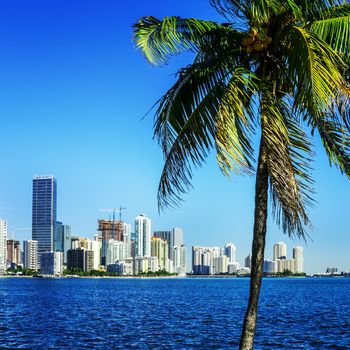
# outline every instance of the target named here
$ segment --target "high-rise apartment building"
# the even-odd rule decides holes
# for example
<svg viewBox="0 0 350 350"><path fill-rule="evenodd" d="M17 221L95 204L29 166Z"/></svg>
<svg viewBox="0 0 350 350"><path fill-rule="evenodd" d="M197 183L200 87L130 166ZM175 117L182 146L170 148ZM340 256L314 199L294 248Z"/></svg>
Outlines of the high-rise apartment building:
<svg viewBox="0 0 350 350"><path fill-rule="evenodd" d="M57 188L56 179L52 176L35 176L33 179L32 211L32 239L38 242L38 251L39 257L42 252L51 252L54 248L54 239L56 219L57 194Z"/></svg>
<svg viewBox="0 0 350 350"><path fill-rule="evenodd" d="M33 240L28 240L23 242L23 264L25 269L30 269L36 271L37 271L38 267L38 242Z"/></svg>
<svg viewBox="0 0 350 350"><path fill-rule="evenodd" d="M182 246L174 246L173 253L173 262L174 272L180 275L185 275L186 273L186 248L183 244Z"/></svg>
<svg viewBox="0 0 350 350"><path fill-rule="evenodd" d="M7 223L4 219L0 219L0 275L5 273L5 272L7 268Z"/></svg>
<svg viewBox="0 0 350 350"><path fill-rule="evenodd" d="M42 254L41 252L40 272L45 275L61 275L63 272L63 253L61 252L43 252Z"/></svg>
<svg viewBox="0 0 350 350"><path fill-rule="evenodd" d="M153 235L155 237L160 238L167 241L168 243L168 257L171 261L175 258L173 256L174 246L181 246L184 244L183 235L183 230L180 228L173 228L172 230L164 231L155 231Z"/></svg>
<svg viewBox="0 0 350 350"><path fill-rule="evenodd" d="M168 242L160 238L154 237L152 237L151 244L151 256L156 257L158 258L159 268L160 270L165 269L167 269L168 259Z"/></svg>
<svg viewBox="0 0 350 350"><path fill-rule="evenodd" d="M264 260L263 268L263 272L267 274L276 274L274 273L278 272L278 261Z"/></svg>
<svg viewBox="0 0 350 350"><path fill-rule="evenodd" d="M295 246L293 249L293 258L295 261L295 272L302 273L304 272L304 265L303 248L300 246Z"/></svg>
<svg viewBox="0 0 350 350"><path fill-rule="evenodd" d="M127 258L126 257L126 246L125 242L111 239L108 243L107 253L106 260L106 266L108 266L108 264L113 264L117 261L122 261Z"/></svg>
<svg viewBox="0 0 350 350"><path fill-rule="evenodd" d="M131 225L126 223L124 223L123 236L123 241L125 244L125 252L126 258L131 258L132 256L132 249L131 230Z"/></svg>
<svg viewBox="0 0 350 350"><path fill-rule="evenodd" d="M135 256L140 257L151 257L151 220L141 213L140 215L135 218Z"/></svg>
<svg viewBox="0 0 350 350"><path fill-rule="evenodd" d="M21 255L20 242L17 240L10 239L12 240L7 240L7 265L11 267L11 268L15 268L22 263L21 260Z"/></svg>
<svg viewBox="0 0 350 350"><path fill-rule="evenodd" d="M236 246L232 243L227 243L224 247L224 256L225 254L228 258L228 263L235 263L236 261Z"/></svg>
<svg viewBox="0 0 350 350"><path fill-rule="evenodd" d="M224 274L228 273L228 268L229 260L228 256L224 255L220 255L219 257L215 258L216 259L215 264L215 274Z"/></svg>
<svg viewBox="0 0 350 350"><path fill-rule="evenodd" d="M198 246L192 246L192 273L196 275L201 274L202 259L202 255L204 250L204 247Z"/></svg>
<svg viewBox="0 0 350 350"><path fill-rule="evenodd" d="M273 250L273 260L275 261L279 259L286 259L287 255L287 247L285 243L283 242L279 242L275 244L274 243Z"/></svg>
<svg viewBox="0 0 350 350"><path fill-rule="evenodd" d="M212 275L218 273L218 271L227 271L227 266L223 267L224 264L228 264L228 258L224 255L222 255L222 249L218 247L208 247L192 246L192 270L194 275L195 274ZM222 258L219 263L219 256L225 256L226 258Z"/></svg>
<svg viewBox="0 0 350 350"><path fill-rule="evenodd" d="M67 268L70 270L75 270L75 269L83 271L90 271L93 269L94 265L94 253L93 251L82 248L78 248L74 249L69 249L67 253Z"/></svg>

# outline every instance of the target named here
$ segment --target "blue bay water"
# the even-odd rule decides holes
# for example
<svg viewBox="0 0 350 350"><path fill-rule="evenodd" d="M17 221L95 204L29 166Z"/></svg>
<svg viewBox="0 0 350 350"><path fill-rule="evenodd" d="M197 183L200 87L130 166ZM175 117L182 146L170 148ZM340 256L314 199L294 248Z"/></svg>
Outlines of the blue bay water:
<svg viewBox="0 0 350 350"><path fill-rule="evenodd" d="M247 301L249 283L248 279L64 279L28 279L0 278L0 349L211 349L237 349L242 322ZM255 349L350 349L350 279L335 278L331 279L306 279L264 279L260 305Z"/></svg>

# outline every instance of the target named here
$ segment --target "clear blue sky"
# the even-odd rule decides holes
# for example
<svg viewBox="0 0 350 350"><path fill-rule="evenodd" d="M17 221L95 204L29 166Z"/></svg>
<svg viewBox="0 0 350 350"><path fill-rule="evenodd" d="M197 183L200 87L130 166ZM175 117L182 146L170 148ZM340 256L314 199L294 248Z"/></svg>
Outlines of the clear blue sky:
<svg viewBox="0 0 350 350"><path fill-rule="evenodd" d="M193 183L195 189L186 197L182 207L159 215L157 210L156 193L163 160L161 152L152 137L152 116L140 121L144 114L175 80L173 74L182 65L189 63L190 55L177 58L166 67L156 68L149 66L135 49L132 40L132 25L140 16L149 15L160 17L167 15L221 20L206 0L148 1L107 1L9 0L3 2L0 14L0 103L1 129L0 216L8 221L10 227L31 227L31 195L33 175L54 174L58 182L58 219L71 226L74 234L90 237L96 232L97 220L102 214L97 210L122 204L128 208L123 218L132 225L135 216L142 212L152 218L152 229L166 229L176 226L183 227L189 251L192 244L221 246L228 241L235 242L240 263L250 251L252 232L254 178L233 178L229 181L220 174L211 157L205 167L196 172ZM305 247L305 264L307 272L323 271L328 265L350 270L350 240L348 219L350 191L350 183L330 166L316 139L317 158L315 165L316 193L317 206L310 212L315 229L309 233L313 240L306 243L288 240L273 223L269 223L266 256L271 259L273 243L280 240L287 241L289 256L294 243ZM18 231L16 237L21 239L30 238L30 232Z"/></svg>

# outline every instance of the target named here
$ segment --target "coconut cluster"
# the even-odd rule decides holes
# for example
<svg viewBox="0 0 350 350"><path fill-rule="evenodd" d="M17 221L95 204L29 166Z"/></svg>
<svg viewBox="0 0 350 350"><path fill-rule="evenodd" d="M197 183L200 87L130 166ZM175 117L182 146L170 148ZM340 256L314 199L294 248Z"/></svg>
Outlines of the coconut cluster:
<svg viewBox="0 0 350 350"><path fill-rule="evenodd" d="M255 28L251 28L249 31L247 36L243 38L242 43L242 44L246 49L246 53L261 52L267 50L272 41L272 38L268 36L268 28L266 27L265 26L259 34L258 30Z"/></svg>

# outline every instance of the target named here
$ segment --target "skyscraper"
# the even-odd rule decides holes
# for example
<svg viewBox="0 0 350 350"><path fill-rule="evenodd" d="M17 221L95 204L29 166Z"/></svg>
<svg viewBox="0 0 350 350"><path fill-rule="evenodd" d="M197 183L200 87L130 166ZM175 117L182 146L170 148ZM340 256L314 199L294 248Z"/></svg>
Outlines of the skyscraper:
<svg viewBox="0 0 350 350"><path fill-rule="evenodd" d="M123 261L126 257L126 246L125 242L111 239L108 243L107 250L106 262L106 266L109 264L113 264L117 261Z"/></svg>
<svg viewBox="0 0 350 350"><path fill-rule="evenodd" d="M287 247L285 243L283 242L279 242L275 244L274 243L273 250L273 260L275 261L279 259L286 259L287 253Z"/></svg>
<svg viewBox="0 0 350 350"><path fill-rule="evenodd" d="M37 271L38 267L38 242L33 240L28 240L23 242L24 261L23 262L24 268L29 269L36 271Z"/></svg>
<svg viewBox="0 0 350 350"><path fill-rule="evenodd" d="M63 270L63 253L58 251L56 252L45 252L41 254L40 271L42 274L47 275L58 275L62 274Z"/></svg>
<svg viewBox="0 0 350 350"><path fill-rule="evenodd" d="M304 263L303 252L303 248L300 246L296 246L294 247L293 248L293 258L295 261L295 272L301 273L304 272Z"/></svg>
<svg viewBox="0 0 350 350"><path fill-rule="evenodd" d="M186 248L184 245L180 246L181 247L175 245L173 251L173 262L174 272L180 275L185 275L186 271Z"/></svg>
<svg viewBox="0 0 350 350"><path fill-rule="evenodd" d="M140 215L135 218L135 256L142 257L150 257L151 255L151 220L141 213Z"/></svg>
<svg viewBox="0 0 350 350"><path fill-rule="evenodd" d="M252 261L251 255L249 255L245 258L245 262L244 266L247 268L251 269L251 259Z"/></svg>
<svg viewBox="0 0 350 350"><path fill-rule="evenodd" d="M158 258L159 268L160 269L165 269L167 268L168 258L168 242L160 238L154 237L152 237L151 244L151 255Z"/></svg>
<svg viewBox="0 0 350 350"><path fill-rule="evenodd" d="M20 242L16 240L10 239L12 240L7 240L7 263L11 268L15 268L19 265L21 264L21 255Z"/></svg>
<svg viewBox="0 0 350 350"><path fill-rule="evenodd" d="M38 241L38 247L39 261L40 259L40 253L48 251L53 251L54 247L54 239L56 219L56 208L57 202L56 193L57 189L56 180L53 176L35 176L33 179L32 213L32 239Z"/></svg>
<svg viewBox="0 0 350 350"><path fill-rule="evenodd" d="M232 243L228 243L224 246L225 254L228 258L228 263L232 263L236 262L236 246Z"/></svg>
<svg viewBox="0 0 350 350"><path fill-rule="evenodd" d="M0 219L0 275L5 273L7 266L7 222L4 220Z"/></svg>
<svg viewBox="0 0 350 350"><path fill-rule="evenodd" d="M56 221L55 225L54 236L53 251L58 252L63 252L64 250L64 226L61 221Z"/></svg>
<svg viewBox="0 0 350 350"><path fill-rule="evenodd" d="M168 257L171 261L172 260L174 259L173 254L174 246L178 246L179 247L183 245L183 230L180 228L174 228L170 231L155 231L153 235L154 235L154 237L160 238L167 241L168 243Z"/></svg>
<svg viewBox="0 0 350 350"><path fill-rule="evenodd" d="M123 241L125 244L125 250L126 258L131 258L132 256L132 252L131 233L131 225L126 223L124 223L123 234Z"/></svg>
<svg viewBox="0 0 350 350"><path fill-rule="evenodd" d="M67 252L70 248L71 250L71 227L68 225L63 225L63 261L65 265L67 262Z"/></svg>

